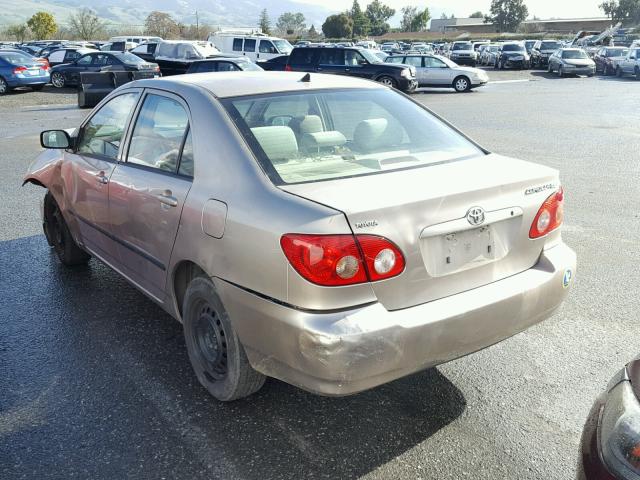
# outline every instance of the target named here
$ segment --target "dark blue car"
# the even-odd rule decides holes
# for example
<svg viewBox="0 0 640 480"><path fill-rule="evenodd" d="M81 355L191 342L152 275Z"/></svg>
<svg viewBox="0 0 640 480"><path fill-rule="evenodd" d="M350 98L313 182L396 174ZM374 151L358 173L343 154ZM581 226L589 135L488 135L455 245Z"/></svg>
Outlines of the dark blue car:
<svg viewBox="0 0 640 480"><path fill-rule="evenodd" d="M49 68L38 62L34 57L22 52L0 50L0 95L4 94L16 87L30 87L35 90L41 90L50 80Z"/></svg>

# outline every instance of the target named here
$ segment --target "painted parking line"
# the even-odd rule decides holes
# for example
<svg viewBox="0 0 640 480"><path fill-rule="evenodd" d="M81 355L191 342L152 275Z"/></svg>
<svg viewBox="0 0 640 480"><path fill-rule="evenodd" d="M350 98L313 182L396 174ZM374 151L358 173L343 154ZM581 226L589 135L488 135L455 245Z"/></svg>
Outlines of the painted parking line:
<svg viewBox="0 0 640 480"><path fill-rule="evenodd" d="M515 80L502 80L494 81L490 80L488 84L502 84L517 83L521 83L535 81L537 80L533 79L517 79Z"/></svg>

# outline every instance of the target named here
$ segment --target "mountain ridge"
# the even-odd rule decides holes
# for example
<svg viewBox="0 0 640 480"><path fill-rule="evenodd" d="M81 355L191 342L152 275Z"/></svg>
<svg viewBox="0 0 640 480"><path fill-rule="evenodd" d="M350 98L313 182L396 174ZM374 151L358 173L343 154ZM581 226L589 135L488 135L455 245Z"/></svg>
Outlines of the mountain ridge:
<svg viewBox="0 0 640 480"><path fill-rule="evenodd" d="M0 29L13 24L24 22L37 11L46 11L53 14L58 24L64 26L69 16L86 6L93 9L102 20L109 24L124 27L128 26L136 28L143 27L145 19L151 11L156 10L171 14L178 21L188 24L196 24L196 10L200 24L207 24L213 27L257 27L259 13L264 7L268 11L273 29L279 15L285 12L300 12L305 15L307 28L313 24L319 30L326 17L333 12L323 7L301 3L291 0L126 0L101 0L98 5L89 5L83 0L0 0Z"/></svg>

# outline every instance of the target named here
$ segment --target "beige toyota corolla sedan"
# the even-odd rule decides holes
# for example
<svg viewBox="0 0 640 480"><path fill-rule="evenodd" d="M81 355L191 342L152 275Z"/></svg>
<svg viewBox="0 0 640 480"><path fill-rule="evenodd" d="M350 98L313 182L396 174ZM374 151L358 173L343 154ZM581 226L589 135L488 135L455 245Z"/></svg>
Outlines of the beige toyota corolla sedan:
<svg viewBox="0 0 640 480"><path fill-rule="evenodd" d="M490 153L409 97L375 83L350 77L282 72L237 72L187 75L129 83L103 100L74 132L46 131L40 137L45 150L31 166L24 180L44 187L43 221L46 237L64 265L84 264L92 257L104 262L183 324L189 356L199 381L219 400L228 401L257 392L268 375L323 395L352 394L485 348L549 317L565 298L575 274L576 256L561 238L564 194L555 169Z"/></svg>

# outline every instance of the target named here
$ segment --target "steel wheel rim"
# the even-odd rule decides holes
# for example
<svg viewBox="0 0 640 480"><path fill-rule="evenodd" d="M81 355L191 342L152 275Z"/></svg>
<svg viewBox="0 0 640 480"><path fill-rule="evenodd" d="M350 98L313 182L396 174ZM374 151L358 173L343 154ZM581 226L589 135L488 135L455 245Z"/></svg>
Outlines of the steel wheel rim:
<svg viewBox="0 0 640 480"><path fill-rule="evenodd" d="M459 91L463 91L467 89L468 85L467 81L463 79L459 79L456 83L456 89Z"/></svg>
<svg viewBox="0 0 640 480"><path fill-rule="evenodd" d="M54 73L52 77L52 83L55 87L60 88L64 87L64 82L61 74L57 73Z"/></svg>
<svg viewBox="0 0 640 480"><path fill-rule="evenodd" d="M7 84L5 80L4 79L0 79L0 94L6 93L7 89Z"/></svg>
<svg viewBox="0 0 640 480"><path fill-rule="evenodd" d="M226 336L223 324L219 314L208 302L204 301L197 306L195 323L193 331L193 338L198 360L202 367L204 375L208 381L213 382L223 379L227 374L228 369L227 358L227 349Z"/></svg>

